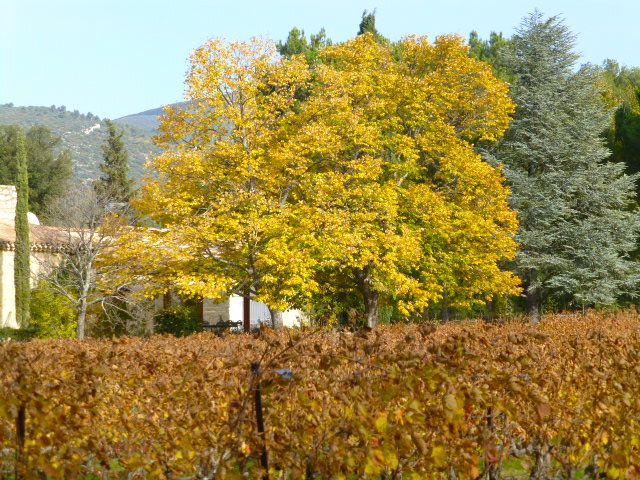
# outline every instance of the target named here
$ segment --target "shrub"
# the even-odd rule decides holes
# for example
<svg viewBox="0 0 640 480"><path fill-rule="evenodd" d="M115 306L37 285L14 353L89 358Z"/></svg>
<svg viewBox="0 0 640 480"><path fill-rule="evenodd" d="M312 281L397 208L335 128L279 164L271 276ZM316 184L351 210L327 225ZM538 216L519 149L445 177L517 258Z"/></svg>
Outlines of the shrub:
<svg viewBox="0 0 640 480"><path fill-rule="evenodd" d="M169 307L158 313L155 319L155 329L156 333L168 333L177 336L183 336L190 335L194 333L202 331L202 323L197 311L197 306L185 304L183 305Z"/></svg>
<svg viewBox="0 0 640 480"><path fill-rule="evenodd" d="M62 295L51 291L44 282L41 282L36 289L32 290L30 307L31 311L30 329L34 332L34 336L38 338L74 338L76 331L76 311L71 301Z"/></svg>
<svg viewBox="0 0 640 480"><path fill-rule="evenodd" d="M19 341L26 341L36 337L37 333L36 330L30 327L23 328L16 329L10 328L0 328L0 341L8 340Z"/></svg>

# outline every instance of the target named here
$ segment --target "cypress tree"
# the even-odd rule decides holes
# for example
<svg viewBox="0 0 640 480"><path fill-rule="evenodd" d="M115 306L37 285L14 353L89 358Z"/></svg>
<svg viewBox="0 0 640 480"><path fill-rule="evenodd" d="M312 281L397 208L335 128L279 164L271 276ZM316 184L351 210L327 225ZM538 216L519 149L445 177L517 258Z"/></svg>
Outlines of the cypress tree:
<svg viewBox="0 0 640 480"><path fill-rule="evenodd" d="M383 44L390 44L391 42L378 31L376 27L376 10L374 9L371 13L366 10L363 12L357 35L361 35L367 33L371 33L374 37L377 42Z"/></svg>
<svg viewBox="0 0 640 480"><path fill-rule="evenodd" d="M20 327L28 326L30 314L30 246L28 216L29 204L29 195L26 142L24 132L19 130L16 137L17 171L16 185L17 195L17 200L15 222L15 236L16 234L14 265L16 320Z"/></svg>
<svg viewBox="0 0 640 480"><path fill-rule="evenodd" d="M521 246L515 262L515 271L523 281L531 320L538 321L541 303L551 295L564 301L566 306L581 307L614 303L620 295L633 292L638 280L639 266L629 258L640 231L638 211L634 199L636 176L624 174L624 164L606 161L610 153L604 146L601 134L610 122L609 114L603 104L591 69L584 67L576 71L574 67L578 57L574 52L574 37L560 19L553 17L545 20L538 11L524 20L504 58L505 63L513 74L512 93L517 109L509 130L489 156L500 165L512 191L511 204L519 213L520 228L517 238Z"/></svg>
<svg viewBox="0 0 640 480"><path fill-rule="evenodd" d="M363 12L361 21L359 25L358 35L361 35L365 33L371 33L377 38L379 34L376 28L375 21L376 10L374 9L371 13L366 10Z"/></svg>
<svg viewBox="0 0 640 480"><path fill-rule="evenodd" d="M100 195L106 195L113 201L123 203L128 203L132 192L132 183L128 175L129 171L128 154L122 139L123 131L118 132L114 123L110 120L105 121L107 127L108 137L102 147L103 151L103 160L100 165L100 169L103 174L97 184L97 190Z"/></svg>

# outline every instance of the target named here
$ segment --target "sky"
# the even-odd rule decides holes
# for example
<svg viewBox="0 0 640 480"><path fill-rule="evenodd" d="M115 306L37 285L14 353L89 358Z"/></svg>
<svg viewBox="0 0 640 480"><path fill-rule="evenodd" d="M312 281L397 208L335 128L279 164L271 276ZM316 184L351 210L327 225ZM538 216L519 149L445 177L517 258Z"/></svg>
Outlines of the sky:
<svg viewBox="0 0 640 480"><path fill-rule="evenodd" d="M578 38L576 47L582 55L582 61L600 64L605 58L613 58L627 66L640 66L640 0L482 0L321 0L120 0L100 1L78 0L0 0L0 102L18 105L64 105L69 109L113 119L182 100L184 76L187 70L189 53L212 37L222 37L232 40L246 40L254 36L264 36L276 40L285 39L289 30L296 25L308 34L317 32L322 26L333 41L343 41L356 33L363 11L376 9L377 29L393 41L409 34L427 35L432 38L443 33L457 33L467 37L472 29L486 39L492 30L511 35L524 16L537 8L547 15L561 15Z"/></svg>

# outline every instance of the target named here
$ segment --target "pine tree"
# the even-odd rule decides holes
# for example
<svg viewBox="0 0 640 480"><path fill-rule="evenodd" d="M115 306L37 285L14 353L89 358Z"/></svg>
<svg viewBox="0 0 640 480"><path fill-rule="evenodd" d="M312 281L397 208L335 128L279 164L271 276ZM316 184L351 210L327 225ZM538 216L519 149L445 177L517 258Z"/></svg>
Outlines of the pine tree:
<svg viewBox="0 0 640 480"><path fill-rule="evenodd" d="M606 162L610 152L604 146L601 134L609 123L608 113L602 104L592 70L585 67L575 71L574 36L557 16L545 20L538 11L525 19L513 39L513 45L505 60L514 76L512 93L517 109L509 130L492 154L493 160L504 166L503 172L512 190L511 204L519 213L520 228L517 237L520 249L515 261L515 271L522 279L526 290L527 304L532 321L538 321L541 305L551 294L576 307L614 303L621 294L632 292L638 279L638 265L628 258L635 247L640 225L634 194L636 177L624 174L624 164Z"/></svg>
<svg viewBox="0 0 640 480"><path fill-rule="evenodd" d="M366 10L363 12L361 21L359 25L358 36L367 33L371 33L374 37L377 42L383 44L390 44L391 42L387 38L380 34L376 27L376 10L374 9L371 13Z"/></svg>
<svg viewBox="0 0 640 480"><path fill-rule="evenodd" d="M129 168L128 161L128 155L122 139L123 131L118 132L114 123L110 120L105 121L108 132L108 137L103 146L103 161L100 165L100 169L103 174L97 183L97 190L100 195L106 195L113 201L123 203L128 203L132 192L132 183L128 175Z"/></svg>
<svg viewBox="0 0 640 480"><path fill-rule="evenodd" d="M361 35L365 33L372 33L376 38L379 34L375 25L375 17L376 13L375 8L371 13L366 10L363 12L361 21L359 27L358 35Z"/></svg>
<svg viewBox="0 0 640 480"><path fill-rule="evenodd" d="M294 55L303 54L309 63L314 64L318 59L319 50L333 43L327 36L324 27L316 34L311 34L308 41L303 30L295 27L291 29L285 42L278 42L276 47L279 53L286 57L290 57Z"/></svg>
<svg viewBox="0 0 640 480"><path fill-rule="evenodd" d="M29 210L39 216L46 215L48 207L65 193L73 173L72 168L71 152L67 149L60 149L61 143L61 138L53 134L48 127L40 125L35 125L25 132L29 186ZM21 127L13 125L0 125L0 184L7 185L15 185L17 176L16 136Z"/></svg>
<svg viewBox="0 0 640 480"><path fill-rule="evenodd" d="M16 236L14 264L15 299L16 311L16 320L19 326L23 327L28 325L30 314L30 247L28 218L29 202L29 195L26 142L24 132L19 130L16 137L17 167L17 180L16 184L17 196L15 223L15 232Z"/></svg>

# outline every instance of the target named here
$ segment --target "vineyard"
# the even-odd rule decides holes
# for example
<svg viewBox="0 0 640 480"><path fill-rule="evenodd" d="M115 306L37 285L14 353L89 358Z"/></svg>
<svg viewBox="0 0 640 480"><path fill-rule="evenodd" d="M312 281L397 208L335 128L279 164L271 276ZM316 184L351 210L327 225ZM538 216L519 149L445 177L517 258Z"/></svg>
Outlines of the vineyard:
<svg viewBox="0 0 640 480"><path fill-rule="evenodd" d="M120 340L6 342L0 346L0 478L265 478L486 479L513 478L513 465L518 465L519 478L640 478L640 319L633 311L610 315L570 315L547 317L541 324L468 322L434 327L428 324L396 325L356 333L321 330L265 330L253 336L201 334L179 339L166 336Z"/></svg>

